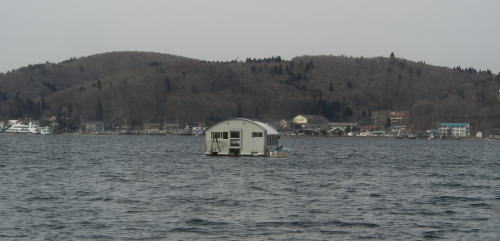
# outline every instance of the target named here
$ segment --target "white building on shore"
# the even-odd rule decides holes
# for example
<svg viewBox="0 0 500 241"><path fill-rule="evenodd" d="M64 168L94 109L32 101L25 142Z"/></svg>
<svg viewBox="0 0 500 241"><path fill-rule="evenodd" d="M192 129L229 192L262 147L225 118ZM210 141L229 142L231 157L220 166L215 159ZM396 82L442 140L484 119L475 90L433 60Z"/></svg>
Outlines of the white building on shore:
<svg viewBox="0 0 500 241"><path fill-rule="evenodd" d="M438 126L438 136L443 137L465 137L470 136L470 127L469 123L439 123Z"/></svg>

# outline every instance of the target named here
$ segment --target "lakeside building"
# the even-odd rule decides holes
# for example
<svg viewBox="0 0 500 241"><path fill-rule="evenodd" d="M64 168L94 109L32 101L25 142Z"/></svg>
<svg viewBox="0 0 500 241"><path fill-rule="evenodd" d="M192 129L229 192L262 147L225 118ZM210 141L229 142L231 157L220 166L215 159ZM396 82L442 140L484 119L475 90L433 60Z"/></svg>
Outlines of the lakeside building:
<svg viewBox="0 0 500 241"><path fill-rule="evenodd" d="M156 123L148 121L147 121L143 123L143 125L142 130L144 134L152 135L156 135L163 134L162 128L162 124L160 123Z"/></svg>
<svg viewBox="0 0 500 241"><path fill-rule="evenodd" d="M350 132L352 136L352 133L353 131L358 129L358 123L348 122L336 122L332 123L329 123L328 126L328 135L339 136L344 136L349 134Z"/></svg>
<svg viewBox="0 0 500 241"><path fill-rule="evenodd" d="M379 111L375 111L371 112L370 125L375 126L379 129L384 129L389 133L395 135L400 135L407 132L407 129L409 125L410 119L410 115L408 110L383 110Z"/></svg>
<svg viewBox="0 0 500 241"><path fill-rule="evenodd" d="M385 128L385 126L389 116L389 111L385 110L381 110L377 111L373 111L371 112L370 121L370 125L375 126L379 128Z"/></svg>
<svg viewBox="0 0 500 241"><path fill-rule="evenodd" d="M292 122L288 120L280 120L278 124L278 128L282 130L289 130L291 125L290 123Z"/></svg>
<svg viewBox="0 0 500 241"><path fill-rule="evenodd" d="M88 132L99 133L103 133L105 128L104 127L104 122L102 121L87 121L83 126L82 131Z"/></svg>
<svg viewBox="0 0 500 241"><path fill-rule="evenodd" d="M163 121L163 129L166 130L177 130L181 128L181 125L178 120L167 120Z"/></svg>
<svg viewBox="0 0 500 241"><path fill-rule="evenodd" d="M292 119L292 122L294 129L326 129L329 122L328 119L323 116L319 115L298 115Z"/></svg>
<svg viewBox="0 0 500 241"><path fill-rule="evenodd" d="M204 135L205 132L207 128L205 122L187 122L183 129L181 129L177 130L177 133L181 135Z"/></svg>
<svg viewBox="0 0 500 241"><path fill-rule="evenodd" d="M389 112L389 118L390 124L389 131L396 135L400 135L403 133L405 133L407 128L409 124L409 111L393 111Z"/></svg>
<svg viewBox="0 0 500 241"><path fill-rule="evenodd" d="M359 129L360 132L371 132L377 129L379 127L375 126L360 126Z"/></svg>
<svg viewBox="0 0 500 241"><path fill-rule="evenodd" d="M152 123L148 121L149 122L143 123L143 130L148 131L148 130L155 131L153 130L158 130L162 129L162 125L159 123Z"/></svg>
<svg viewBox="0 0 500 241"><path fill-rule="evenodd" d="M291 120L281 119L277 119L279 120L269 120L269 122L266 122L268 125L281 132L282 131L290 131L291 129Z"/></svg>
<svg viewBox="0 0 500 241"><path fill-rule="evenodd" d="M469 123L439 123L438 126L438 136L441 137L465 137L470 136L470 127Z"/></svg>
<svg viewBox="0 0 500 241"><path fill-rule="evenodd" d="M432 138L434 138L438 136L438 129L430 129L426 130L427 137L428 136Z"/></svg>
<svg viewBox="0 0 500 241"><path fill-rule="evenodd" d="M209 128L206 132L205 139L206 139L205 152L206 155L256 156L268 156L274 149L278 148L280 136L276 130L267 124L253 120L241 118L235 118L237 119L226 120L218 123Z"/></svg>
<svg viewBox="0 0 500 241"><path fill-rule="evenodd" d="M12 126L17 124L21 122L18 120L11 119L13 120L8 120L6 124L6 127Z"/></svg>

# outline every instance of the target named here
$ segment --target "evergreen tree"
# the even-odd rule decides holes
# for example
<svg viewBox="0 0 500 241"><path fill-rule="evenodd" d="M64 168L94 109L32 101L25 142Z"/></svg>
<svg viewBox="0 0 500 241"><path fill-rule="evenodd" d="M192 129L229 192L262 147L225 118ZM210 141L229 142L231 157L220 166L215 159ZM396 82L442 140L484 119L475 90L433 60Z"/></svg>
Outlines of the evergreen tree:
<svg viewBox="0 0 500 241"><path fill-rule="evenodd" d="M252 73L256 73L257 71L256 67L254 66L256 65L252 65L251 70Z"/></svg>
<svg viewBox="0 0 500 241"><path fill-rule="evenodd" d="M72 116L73 110L72 104L69 104L67 108L67 112L70 116L71 114Z"/></svg>
<svg viewBox="0 0 500 241"><path fill-rule="evenodd" d="M35 106L34 102L30 99L29 99L25 102L24 106L23 111L24 109L24 114L26 114L30 116L34 114Z"/></svg>
<svg viewBox="0 0 500 241"><path fill-rule="evenodd" d="M41 109L41 103L39 100L38 103L37 101L34 109L33 116L33 117L37 119L39 119L39 116L40 118L42 112Z"/></svg>
<svg viewBox="0 0 500 241"><path fill-rule="evenodd" d="M170 84L170 80L171 79L167 78L164 80L165 90L168 94L169 93L172 91L171 82Z"/></svg>
<svg viewBox="0 0 500 241"><path fill-rule="evenodd" d="M42 96L41 101L41 112L43 113L44 110L46 110L46 106L47 108L45 98L46 97Z"/></svg>
<svg viewBox="0 0 500 241"><path fill-rule="evenodd" d="M387 119L386 120L384 127L387 131L391 126L391 121L389 118Z"/></svg>
<svg viewBox="0 0 500 241"><path fill-rule="evenodd" d="M392 64L394 64L396 62L395 57L395 56L394 52L391 52L390 57L389 63Z"/></svg>
<svg viewBox="0 0 500 241"><path fill-rule="evenodd" d="M20 96L19 92L16 92L13 103L13 107L11 111L12 112L11 114L14 118L18 118L23 116L24 112L24 103Z"/></svg>
<svg viewBox="0 0 500 241"><path fill-rule="evenodd" d="M97 104L96 113L96 120L102 121L103 119L103 106L101 100L102 99L99 99Z"/></svg>
<svg viewBox="0 0 500 241"><path fill-rule="evenodd" d="M344 116L347 117L351 117L353 114L352 110L348 107L347 106L344 110Z"/></svg>
<svg viewBox="0 0 500 241"><path fill-rule="evenodd" d="M341 112L341 104L337 99L334 103L334 109L335 113Z"/></svg>

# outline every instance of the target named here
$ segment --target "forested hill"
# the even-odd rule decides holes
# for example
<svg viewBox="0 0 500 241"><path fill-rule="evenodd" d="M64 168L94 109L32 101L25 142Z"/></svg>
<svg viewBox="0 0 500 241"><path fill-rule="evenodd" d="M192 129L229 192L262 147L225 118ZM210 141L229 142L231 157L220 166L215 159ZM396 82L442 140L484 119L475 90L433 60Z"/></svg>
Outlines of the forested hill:
<svg viewBox="0 0 500 241"><path fill-rule="evenodd" d="M99 54L86 57L74 58L69 59L57 64L48 62L39 64L34 64L4 73L0 73L0 100L10 99L14 98L17 93L22 99L35 98L49 95L52 93L81 83L87 81L96 80L102 77L147 66L155 63L156 61L168 64L179 61L187 61L187 58L171 55L155 53L141 52L112 52L110 53Z"/></svg>
<svg viewBox="0 0 500 241"><path fill-rule="evenodd" d="M356 121L367 124L373 111L382 110L410 110L414 130L432 127L437 121L467 121L488 129L500 128L500 106L497 98L500 87L500 77L488 71L480 71L473 69L437 67L396 57L358 58L331 56L304 56L285 61L278 57L259 59L248 59L243 62L209 62L162 54L137 52L116 52L68 60L62 63L33 65L0 75L0 115L12 118L27 116L33 117L54 115L63 116L74 126L86 120L103 120L109 123L121 123L125 120L135 125L142 125L144 121L159 122L163 120L212 121L238 116L268 120L290 118L299 113L321 114L333 121Z"/></svg>

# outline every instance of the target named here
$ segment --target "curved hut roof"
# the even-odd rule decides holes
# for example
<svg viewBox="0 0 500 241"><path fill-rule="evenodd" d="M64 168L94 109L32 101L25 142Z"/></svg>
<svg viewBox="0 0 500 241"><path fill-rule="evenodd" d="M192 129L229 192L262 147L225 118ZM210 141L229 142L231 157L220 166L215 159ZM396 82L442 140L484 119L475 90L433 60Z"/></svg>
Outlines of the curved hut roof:
<svg viewBox="0 0 500 241"><path fill-rule="evenodd" d="M234 118L236 119L231 119L222 121L216 124L209 128L209 130L216 126L217 126L222 123L233 120L237 120L244 121L251 123L261 128L265 131L266 131L267 135L279 135L279 133L272 127L265 123L249 119L243 118Z"/></svg>

